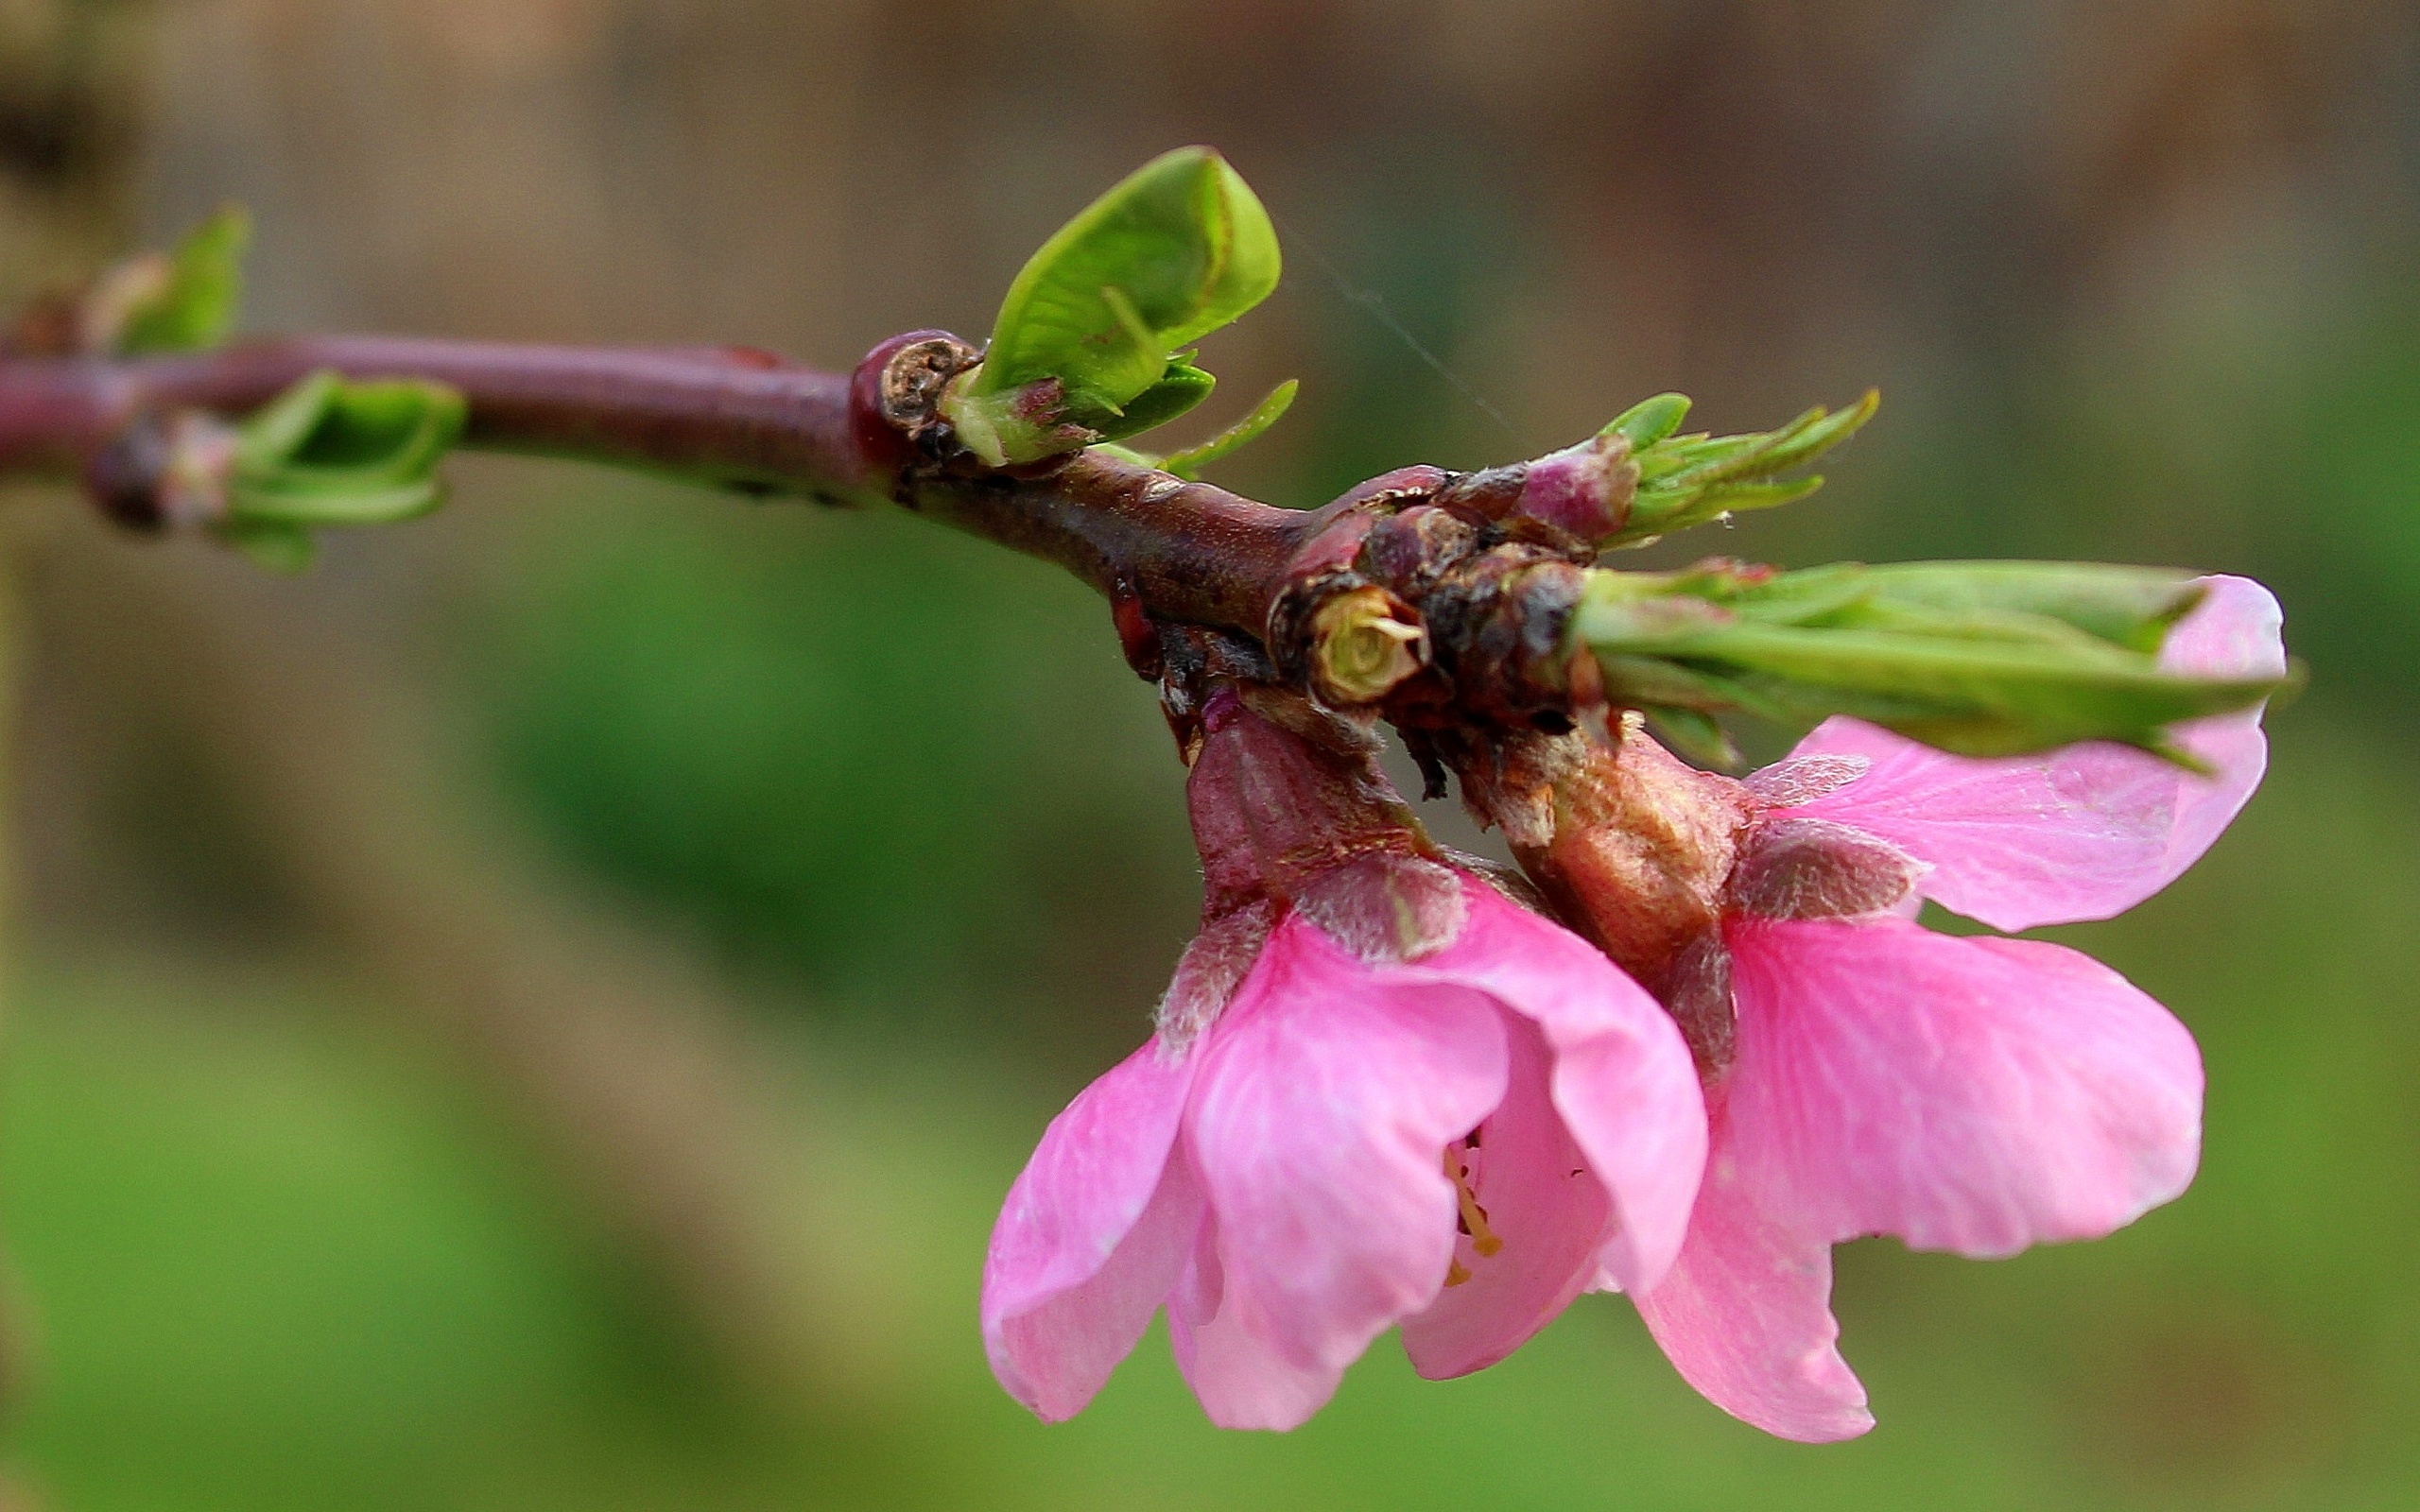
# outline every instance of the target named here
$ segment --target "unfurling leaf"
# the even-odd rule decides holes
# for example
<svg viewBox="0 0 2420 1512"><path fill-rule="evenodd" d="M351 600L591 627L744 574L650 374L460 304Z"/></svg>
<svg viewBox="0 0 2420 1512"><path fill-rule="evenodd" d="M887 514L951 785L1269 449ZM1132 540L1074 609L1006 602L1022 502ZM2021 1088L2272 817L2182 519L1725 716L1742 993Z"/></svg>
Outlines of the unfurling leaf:
<svg viewBox="0 0 2420 1512"><path fill-rule="evenodd" d="M1188 351L1172 355L1157 382L1125 404L1123 412L1096 428L1104 438L1114 439L1140 434L1186 413L1206 398L1216 385L1214 375L1193 365L1194 353Z"/></svg>
<svg viewBox="0 0 2420 1512"><path fill-rule="evenodd" d="M144 284L119 315L112 349L122 355L206 350L222 342L234 324L242 295L241 260L250 240L251 219L241 206L224 206L188 233L173 253L163 258L156 254L123 266L146 270Z"/></svg>
<svg viewBox="0 0 2420 1512"><path fill-rule="evenodd" d="M1822 485L1820 476L1775 482L1777 475L1811 461L1851 437L1878 408L1878 394L1870 391L1856 404L1837 412L1815 406L1776 431L1720 437L1701 433L1676 434L1690 405L1686 397L1676 394L1657 395L1617 417L1599 436L1622 438L1638 471L1635 490L1618 528L1600 540L1605 546L1642 545L1668 532L1737 512L1770 507L1804 497Z"/></svg>
<svg viewBox="0 0 2420 1512"><path fill-rule="evenodd" d="M447 386L414 380L349 381L324 370L304 378L237 428L233 459L225 484L225 514L216 526L219 535L268 565L290 568L307 563L313 526L393 524L428 512L442 501L443 488L434 469L459 438L466 414L462 395Z"/></svg>
<svg viewBox="0 0 2420 1512"><path fill-rule="evenodd" d="M294 574L302 572L311 564L317 548L309 530L298 525L265 521L222 525L217 528L219 538L251 558L256 565L276 573Z"/></svg>
<svg viewBox="0 0 2420 1512"><path fill-rule="evenodd" d="M1776 431L1720 437L1701 433L1677 434L1691 405L1685 395L1658 394L1626 410L1587 440L1510 469L1478 474L1483 485L1507 472L1522 485L1508 512L1599 548L1645 545L1667 533L1741 511L1772 507L1805 496L1822 486L1822 477L1780 477L1839 444L1858 430L1878 406L1878 395L1870 391L1857 404L1838 413L1816 406Z"/></svg>
<svg viewBox="0 0 2420 1512"><path fill-rule="evenodd" d="M984 361L953 383L941 406L966 445L993 466L1034 461L1097 441L1129 437L1181 414L1206 396L1213 382L1183 349L1259 303L1278 283L1280 257L1275 232L1256 197L1222 158L1205 147L1186 147L1163 155L1123 180L1052 236L1023 268L1003 301Z"/></svg>
<svg viewBox="0 0 2420 1512"><path fill-rule="evenodd" d="M1739 754L1728 733L1713 716L1698 709L1668 706L1652 706L1645 710L1650 725L1666 745L1689 760L1709 767L1729 767L1738 765Z"/></svg>
<svg viewBox="0 0 2420 1512"><path fill-rule="evenodd" d="M1672 575L1592 572L1575 631L1595 654L1612 702L1650 710L1665 727L1688 726L1710 747L1709 715L1733 709L1800 722L1846 713L1957 754L1989 756L2036 751L2084 740L2110 740L2177 757L2166 731L2174 723L2249 706L2277 691L2291 676L2203 677L2161 667L2156 654L2168 631L2202 596L2190 575L2162 570L2031 562L1945 562L1871 567L1850 564L1786 574L1717 561Z"/></svg>
<svg viewBox="0 0 2420 1512"><path fill-rule="evenodd" d="M1634 453L1665 439L1678 430L1692 404L1685 395L1668 392L1651 397L1619 415L1604 428L1605 432L1621 436Z"/></svg>
<svg viewBox="0 0 2420 1512"><path fill-rule="evenodd" d="M1271 427L1289 408L1299 389L1299 380L1288 379L1276 386L1246 417L1211 438L1195 446L1169 455L1159 463L1162 469L1187 480L1197 479L1204 468L1251 443Z"/></svg>

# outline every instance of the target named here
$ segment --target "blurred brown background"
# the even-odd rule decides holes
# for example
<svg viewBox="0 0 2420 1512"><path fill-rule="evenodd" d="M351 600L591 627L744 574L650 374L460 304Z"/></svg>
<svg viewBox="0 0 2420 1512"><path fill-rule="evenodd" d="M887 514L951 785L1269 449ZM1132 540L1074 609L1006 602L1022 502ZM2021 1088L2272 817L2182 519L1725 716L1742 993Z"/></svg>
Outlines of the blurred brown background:
<svg viewBox="0 0 2420 1512"><path fill-rule="evenodd" d="M1884 1426L1867 1441L1820 1452L1766 1441L1689 1395L1616 1299L1593 1298L1512 1362L1463 1383L1420 1386L1383 1343L1320 1420L1282 1440L1203 1428L1154 1338L1077 1424L1044 1431L990 1386L974 1330L975 1281L994 1206L1051 1109L1136 1040L1197 903L1175 763L1094 601L1068 580L906 519L752 505L570 467L465 457L453 506L426 524L335 541L307 577L276 579L202 547L114 538L51 491L9 497L17 967L0 1107L0 1219L13 1261L0 1453L20 1502L58 1508L901 1506L2390 1507L2420 1496L2420 1208L2411 942L2420 927L2420 7L2266 3L1240 3L877 6L863 0L0 0L0 278L20 294L241 199L259 218L248 324L594 341L752 341L837 368L891 331L937 323L977 335L1025 254L1100 187L1178 142L1221 146L1279 217L1289 274L1269 305L1209 343L1215 427L1283 376L1305 381L1296 412L1221 480L1295 505L1408 460L1469 465L1544 451L1665 387L1734 430L1880 385L1886 406L1814 501L1658 549L1782 560L2046 554L2254 572L2278 588L2313 690L2278 718L2272 784L2204 868L2126 921L2063 933L2125 970L2197 1028L2211 1066L2208 1160L2196 1191L2113 1241L1983 1267L1868 1244L1843 1254L1840 1311Z"/></svg>

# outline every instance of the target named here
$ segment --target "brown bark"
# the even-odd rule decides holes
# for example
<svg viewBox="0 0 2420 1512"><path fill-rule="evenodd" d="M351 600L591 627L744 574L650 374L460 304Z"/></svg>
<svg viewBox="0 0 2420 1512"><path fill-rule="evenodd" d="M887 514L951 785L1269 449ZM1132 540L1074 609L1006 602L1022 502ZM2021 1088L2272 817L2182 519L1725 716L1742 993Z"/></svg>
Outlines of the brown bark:
<svg viewBox="0 0 2420 1512"><path fill-rule="evenodd" d="M374 336L305 336L245 343L204 354L133 359L0 356L0 472L65 472L113 455L109 443L136 424L191 411L240 415L314 370L446 383L468 401L467 444L654 470L754 494L787 492L838 504L888 498L938 521L1063 566L1114 600L1125 640L1143 623L1208 627L1260 644L1279 679L1311 689L1322 637L1340 626L1320 611L1340 596L1382 587L1423 640L1421 657L1367 697L1400 725L1571 728L1565 631L1590 545L1535 523L1495 518L1508 499L1434 468L1408 467L1369 480L1316 511L1286 510L1091 449L1028 468L985 469L964 454L933 411L941 379L973 350L942 333L917 332L879 344L850 378L814 371L750 349L592 349ZM106 496L123 516L130 488L112 468Z"/></svg>

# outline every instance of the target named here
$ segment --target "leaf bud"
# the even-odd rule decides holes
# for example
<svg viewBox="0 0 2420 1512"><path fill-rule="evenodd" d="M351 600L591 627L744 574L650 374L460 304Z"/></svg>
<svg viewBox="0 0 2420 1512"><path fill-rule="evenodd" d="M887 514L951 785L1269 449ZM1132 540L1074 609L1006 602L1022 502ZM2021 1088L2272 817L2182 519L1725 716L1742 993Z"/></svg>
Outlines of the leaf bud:
<svg viewBox="0 0 2420 1512"><path fill-rule="evenodd" d="M1350 707L1376 702L1426 667L1427 660L1427 635L1416 613L1382 587L1363 586L1334 594L1314 611L1311 622L1310 677L1315 693L1331 706Z"/></svg>

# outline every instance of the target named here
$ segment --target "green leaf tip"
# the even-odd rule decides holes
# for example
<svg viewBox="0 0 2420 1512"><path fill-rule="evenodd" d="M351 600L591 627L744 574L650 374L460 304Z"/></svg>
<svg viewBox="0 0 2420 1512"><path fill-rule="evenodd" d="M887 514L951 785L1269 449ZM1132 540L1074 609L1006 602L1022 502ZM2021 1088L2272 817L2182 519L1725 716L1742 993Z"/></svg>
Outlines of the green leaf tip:
<svg viewBox="0 0 2420 1512"><path fill-rule="evenodd" d="M1625 441L1638 469L1637 486L1620 529L1602 541L1607 547L1645 545L1669 532L1749 510L1771 507L1805 497L1823 484L1820 476L1777 481L1777 475L1806 464L1848 439L1877 411L1879 390L1870 390L1855 404L1836 412L1817 405L1774 431L1730 436L1678 432L1691 404L1685 396L1669 393L1655 396L1622 413L1599 436Z"/></svg>
<svg viewBox="0 0 2420 1512"><path fill-rule="evenodd" d="M2185 763L2168 731L2174 723L2247 707L2292 684L2293 676L2202 677L2161 667L2157 654L2169 629L2200 600L2201 589L2181 571L2043 562L1936 562L1869 567L1853 563L1784 574L1718 561L1668 575L1591 572L1574 631L1595 655L1613 703L1641 709L1698 756L1721 751L1717 714L1734 710L1798 724L1848 713L1959 755L2011 756L2094 739L2124 743Z"/></svg>
<svg viewBox="0 0 2420 1512"><path fill-rule="evenodd" d="M218 534L266 565L291 571L308 563L313 527L393 524L428 513L442 502L444 489L436 466L459 439L467 408L458 389L420 380L348 380L323 369L305 377L237 427Z"/></svg>
<svg viewBox="0 0 2420 1512"><path fill-rule="evenodd" d="M257 566L281 574L300 574L309 567L316 557L316 544L310 532L302 526L266 522L221 524L216 532L220 539L251 558Z"/></svg>
<svg viewBox="0 0 2420 1512"><path fill-rule="evenodd" d="M1623 413L1606 426L1600 434L1609 438L1618 436L1628 443L1634 454L1668 437L1677 431L1692 404L1687 396L1676 393L1663 393L1641 402Z"/></svg>
<svg viewBox="0 0 2420 1512"><path fill-rule="evenodd" d="M1716 717L1697 708L1654 705L1643 711L1655 734L1668 747L1685 758L1707 767L1729 768L1740 765L1739 751Z"/></svg>
<svg viewBox="0 0 2420 1512"><path fill-rule="evenodd" d="M1249 414L1216 436L1197 445L1170 454L1158 464L1163 470L1189 481L1199 478L1203 469L1248 445L1269 430L1289 409L1300 388L1299 380L1288 379L1276 386Z"/></svg>
<svg viewBox="0 0 2420 1512"><path fill-rule="evenodd" d="M1181 349L1245 314L1275 289L1282 266L1275 231L1258 198L1222 157L1206 147L1188 146L1160 156L1122 180L1056 232L1028 261L1004 298L983 362L954 381L941 406L967 446L992 466L1035 461L1098 441L1120 439L1173 419L1205 398L1215 381Z"/></svg>
<svg viewBox="0 0 2420 1512"><path fill-rule="evenodd" d="M190 232L171 254L150 254L123 265L119 276L137 284L120 317L112 347L118 354L130 355L206 350L221 343L233 329L239 310L242 289L241 261L251 240L251 218L242 207L231 204L222 207Z"/></svg>

